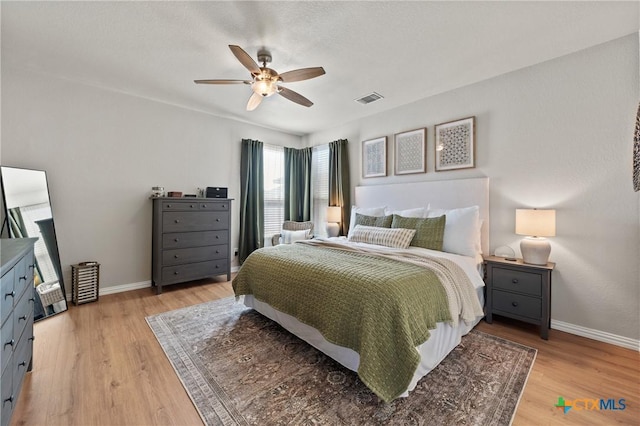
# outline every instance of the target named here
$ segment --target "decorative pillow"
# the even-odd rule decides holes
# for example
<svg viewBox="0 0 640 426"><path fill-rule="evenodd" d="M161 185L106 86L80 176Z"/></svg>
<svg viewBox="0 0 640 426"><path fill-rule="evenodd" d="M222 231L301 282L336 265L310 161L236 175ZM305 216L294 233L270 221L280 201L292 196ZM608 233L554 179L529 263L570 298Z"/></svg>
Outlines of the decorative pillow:
<svg viewBox="0 0 640 426"><path fill-rule="evenodd" d="M384 216L386 206L377 207L371 208L360 208L356 206L352 206L351 211L349 228L348 235L351 234L356 225L356 213L359 213L365 215L377 217Z"/></svg>
<svg viewBox="0 0 640 426"><path fill-rule="evenodd" d="M361 225L378 227L391 228L391 224L392 222L393 216L383 216L377 217L373 216L369 216L358 213L356 213L356 225Z"/></svg>
<svg viewBox="0 0 640 426"><path fill-rule="evenodd" d="M297 241L303 240L310 239L309 232L308 230L298 230L294 231L288 230L282 230L281 235L280 242L283 244L291 244Z"/></svg>
<svg viewBox="0 0 640 426"><path fill-rule="evenodd" d="M412 246L420 247L433 250L442 251L443 245L443 238L445 234L445 226L446 218L444 215L436 218L428 218L404 217L394 214L391 227L396 228L415 229L416 233L410 244Z"/></svg>
<svg viewBox="0 0 640 426"><path fill-rule="evenodd" d="M426 218L427 216L428 207L424 208L417 208L402 210L397 210L385 209L385 215L392 215L396 214L403 217L409 218L413 217L422 218Z"/></svg>
<svg viewBox="0 0 640 426"><path fill-rule="evenodd" d="M443 244L443 251L467 256L476 257L481 251L481 241L480 236L481 222L479 216L479 206L471 206L471 207L447 210L439 209L429 210L428 217L437 217L445 214L446 220Z"/></svg>
<svg viewBox="0 0 640 426"><path fill-rule="evenodd" d="M408 248L416 232L414 229L406 229L398 228L394 229L390 228L373 227L361 225L356 225L353 232L348 237L349 241L381 245L389 247L406 249Z"/></svg>

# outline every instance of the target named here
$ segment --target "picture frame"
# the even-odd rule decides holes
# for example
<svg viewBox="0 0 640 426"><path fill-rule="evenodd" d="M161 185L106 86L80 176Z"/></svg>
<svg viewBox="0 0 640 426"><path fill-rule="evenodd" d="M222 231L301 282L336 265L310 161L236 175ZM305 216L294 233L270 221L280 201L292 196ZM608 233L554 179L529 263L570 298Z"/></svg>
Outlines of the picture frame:
<svg viewBox="0 0 640 426"><path fill-rule="evenodd" d="M386 151L387 143L387 137L385 136L361 142L362 144L362 166L363 178L382 177L387 175L386 167L387 159Z"/></svg>
<svg viewBox="0 0 640 426"><path fill-rule="evenodd" d="M394 171L396 175L422 173L426 173L426 127L394 134Z"/></svg>
<svg viewBox="0 0 640 426"><path fill-rule="evenodd" d="M471 168L475 168L475 116L464 118L439 124L435 126L435 171L441 171Z"/></svg>

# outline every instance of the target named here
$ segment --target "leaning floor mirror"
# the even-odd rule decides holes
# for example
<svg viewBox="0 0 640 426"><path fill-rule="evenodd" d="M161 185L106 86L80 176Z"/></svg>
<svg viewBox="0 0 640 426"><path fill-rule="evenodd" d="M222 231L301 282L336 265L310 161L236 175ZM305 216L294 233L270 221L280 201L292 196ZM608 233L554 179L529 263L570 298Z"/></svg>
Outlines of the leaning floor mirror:
<svg viewBox="0 0 640 426"><path fill-rule="evenodd" d="M35 273L34 280L35 289L34 306L34 320L37 321L67 310L66 292L64 286L52 211L48 188L46 171L0 166L0 174L4 206L5 220L3 227L8 227L8 234L10 238L38 237L35 247L35 255L36 263L34 269Z"/></svg>

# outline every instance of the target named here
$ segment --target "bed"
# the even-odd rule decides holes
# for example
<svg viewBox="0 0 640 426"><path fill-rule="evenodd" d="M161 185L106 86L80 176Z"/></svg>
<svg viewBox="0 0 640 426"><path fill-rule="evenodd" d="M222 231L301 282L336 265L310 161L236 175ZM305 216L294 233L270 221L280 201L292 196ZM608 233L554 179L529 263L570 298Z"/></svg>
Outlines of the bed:
<svg viewBox="0 0 640 426"><path fill-rule="evenodd" d="M488 178L360 187L356 188L356 205L359 212L381 212L402 215L450 219L444 232L443 252L421 247L391 247L352 238L371 228L362 225L350 230L349 238L304 241L291 245L264 248L255 252L245 261L233 283L235 294L243 297L245 305L254 309L358 374L362 381L385 402L408 395L420 379L438 365L483 316L482 252L488 251ZM460 212L473 210L477 218L477 240L465 243L461 230L465 221L456 219Z"/></svg>

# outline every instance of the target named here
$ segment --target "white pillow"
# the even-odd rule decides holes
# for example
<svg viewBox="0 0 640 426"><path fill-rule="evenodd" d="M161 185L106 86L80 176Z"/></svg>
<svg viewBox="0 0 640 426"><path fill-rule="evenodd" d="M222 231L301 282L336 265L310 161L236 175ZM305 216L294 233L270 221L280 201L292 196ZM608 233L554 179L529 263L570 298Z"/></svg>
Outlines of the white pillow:
<svg viewBox="0 0 640 426"><path fill-rule="evenodd" d="M385 212L386 206L377 207L369 208L360 208L356 206L352 206L351 210L350 223L349 227L348 236L350 236L354 229L356 225L356 213L369 216L377 217L384 216Z"/></svg>
<svg viewBox="0 0 640 426"><path fill-rule="evenodd" d="M416 232L416 229L392 228L387 228L359 225L357 225L349 236L349 241L380 245L395 248L400 248L404 249L408 248Z"/></svg>
<svg viewBox="0 0 640 426"><path fill-rule="evenodd" d="M445 215L446 219L443 243L443 251L472 257L476 257L481 251L481 222L479 216L479 206L471 206L471 207L447 210L441 209L428 210L427 217L437 217Z"/></svg>
<svg viewBox="0 0 640 426"><path fill-rule="evenodd" d="M291 244L297 241L309 239L310 238L308 230L294 230L296 231L288 230L281 230L280 244Z"/></svg>
<svg viewBox="0 0 640 426"><path fill-rule="evenodd" d="M424 208L417 208L402 210L394 210L387 208L385 210L385 215L391 215L395 214L407 218L426 218L428 207Z"/></svg>

